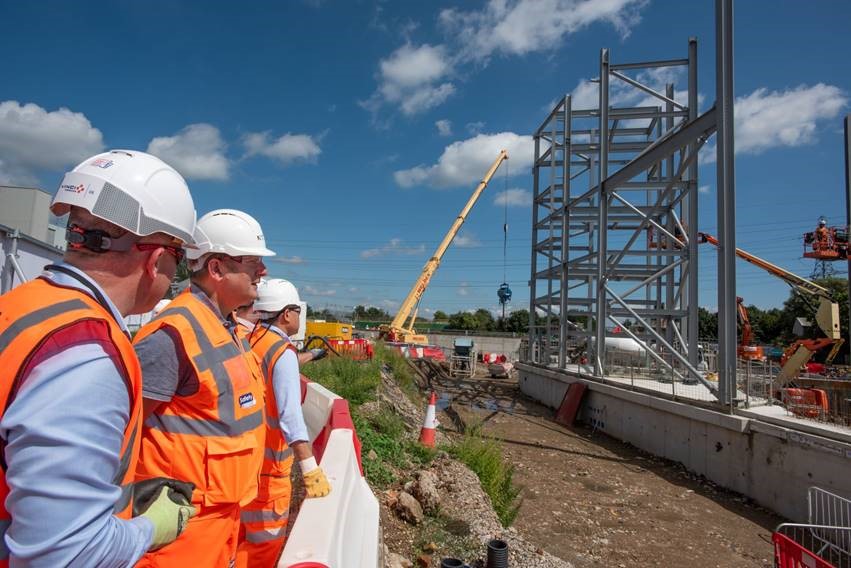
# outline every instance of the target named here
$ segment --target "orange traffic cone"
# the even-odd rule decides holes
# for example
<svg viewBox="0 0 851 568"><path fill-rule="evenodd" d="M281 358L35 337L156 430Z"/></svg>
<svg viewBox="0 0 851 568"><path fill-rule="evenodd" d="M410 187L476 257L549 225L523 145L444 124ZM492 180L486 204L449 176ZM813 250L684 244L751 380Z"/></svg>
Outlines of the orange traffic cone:
<svg viewBox="0 0 851 568"><path fill-rule="evenodd" d="M435 447L435 434L437 425L436 414L436 393L432 391L427 408L423 426L420 433L419 442L426 447Z"/></svg>

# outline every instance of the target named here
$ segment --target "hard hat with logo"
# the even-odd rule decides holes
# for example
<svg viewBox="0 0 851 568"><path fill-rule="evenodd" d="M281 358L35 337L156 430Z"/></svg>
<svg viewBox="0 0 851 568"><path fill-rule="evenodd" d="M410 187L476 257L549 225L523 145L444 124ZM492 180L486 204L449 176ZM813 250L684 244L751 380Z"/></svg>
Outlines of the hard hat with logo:
<svg viewBox="0 0 851 568"><path fill-rule="evenodd" d="M208 253L221 253L230 256L274 256L275 252L266 248L264 235L259 223L251 216L241 211L229 209L218 209L203 215L197 222L194 234L196 248L188 251L186 256L191 260L195 260Z"/></svg>
<svg viewBox="0 0 851 568"><path fill-rule="evenodd" d="M139 236L162 232L191 245L196 217L193 201L188 187L183 177L173 168L155 156L143 152L126 150L114 150L93 156L85 160L64 176L51 204L51 212L58 216L66 215L73 206L79 207L100 218Z"/></svg>
<svg viewBox="0 0 851 568"><path fill-rule="evenodd" d="M288 306L299 305L300 299L296 287L290 282L284 279L275 278L263 280L257 285L257 292L258 296L254 303L254 310L262 312L277 312Z"/></svg>

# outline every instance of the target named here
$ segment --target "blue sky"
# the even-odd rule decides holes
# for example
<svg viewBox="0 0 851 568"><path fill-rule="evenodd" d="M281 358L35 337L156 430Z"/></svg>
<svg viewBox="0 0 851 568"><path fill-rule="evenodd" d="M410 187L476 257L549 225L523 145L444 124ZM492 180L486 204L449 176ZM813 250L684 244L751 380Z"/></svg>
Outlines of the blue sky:
<svg viewBox="0 0 851 568"><path fill-rule="evenodd" d="M500 147L507 146L513 158L497 174L444 260L423 301L422 311L497 308L496 289L503 280L503 200L507 195L509 231L506 277L514 291L514 308L528 308L532 176L528 137L543 120L553 101L571 91L579 99L587 80L597 75L600 47L610 47L614 62L685 57L688 36L698 36L703 109L714 102L714 1L526 0L447 2L298 1L282 2L0 2L4 79L0 85L0 183L36 185L52 191L66 169L101 149L121 147L156 152L187 176L199 214L221 206L243 209L258 217L279 260L269 263L271 275L292 279L312 306L345 309L362 303L394 311ZM842 117L851 112L849 67L851 3L836 0L759 2L755 0L736 4L737 216L739 246L802 274L810 273L812 261L802 259L801 235L822 215L844 225L844 179ZM738 264L738 291L747 301L764 307L781 304L789 289L750 266ZM714 163L701 166L701 230L715 231ZM715 251L701 251L701 305L715 307Z"/></svg>

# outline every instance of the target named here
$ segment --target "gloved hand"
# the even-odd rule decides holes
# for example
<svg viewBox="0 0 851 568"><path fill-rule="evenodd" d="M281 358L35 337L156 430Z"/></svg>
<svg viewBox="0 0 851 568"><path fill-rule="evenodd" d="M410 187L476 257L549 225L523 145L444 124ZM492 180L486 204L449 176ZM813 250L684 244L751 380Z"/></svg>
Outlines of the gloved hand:
<svg viewBox="0 0 851 568"><path fill-rule="evenodd" d="M317 464L315 458L312 456L299 462L302 470L302 476L305 487L307 498L315 498L327 496L331 491L331 487L323 471Z"/></svg>
<svg viewBox="0 0 851 568"><path fill-rule="evenodd" d="M190 504L192 492L194 488L193 484L166 478L155 478L136 483L134 489L134 516L141 516L146 518L152 523L154 530L149 550L156 550L174 541L184 530L189 520L197 514L197 509Z"/></svg>
<svg viewBox="0 0 851 568"><path fill-rule="evenodd" d="M311 361L317 361L323 358L327 355L327 350L323 348L315 348L310 350L310 352L313 356Z"/></svg>

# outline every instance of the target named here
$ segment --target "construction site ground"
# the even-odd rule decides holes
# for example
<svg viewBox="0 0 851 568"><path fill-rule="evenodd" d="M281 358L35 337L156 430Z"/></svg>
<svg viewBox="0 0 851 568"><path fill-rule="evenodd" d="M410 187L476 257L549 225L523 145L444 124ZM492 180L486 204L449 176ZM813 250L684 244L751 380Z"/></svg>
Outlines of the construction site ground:
<svg viewBox="0 0 851 568"><path fill-rule="evenodd" d="M738 494L723 489L672 462L654 457L629 445L582 426L566 428L553 422L553 411L521 395L516 378L500 379L480 376L470 379L452 379L432 373L432 387L440 394L439 418L444 429L457 431L473 424L482 424L483 433L503 441L506 458L515 466L515 481L522 489L522 502L514 527L525 539L576 566L643 566L760 567L773 565L772 531L783 519Z"/></svg>

